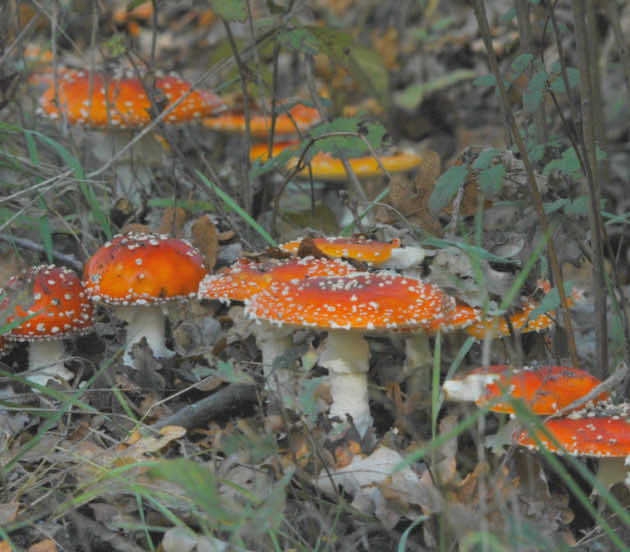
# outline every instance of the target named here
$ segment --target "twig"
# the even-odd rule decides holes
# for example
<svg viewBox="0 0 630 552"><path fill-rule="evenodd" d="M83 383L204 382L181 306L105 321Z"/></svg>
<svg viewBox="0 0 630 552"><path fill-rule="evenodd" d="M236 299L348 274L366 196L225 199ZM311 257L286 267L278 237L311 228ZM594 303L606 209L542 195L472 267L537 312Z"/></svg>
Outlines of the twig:
<svg viewBox="0 0 630 552"><path fill-rule="evenodd" d="M226 386L215 393L195 403L181 409L172 415L148 426L152 429L158 430L168 425L177 425L188 429L201 426L220 415L240 407L245 403L253 403L257 400L256 386L250 384L234 383Z"/></svg>
<svg viewBox="0 0 630 552"><path fill-rule="evenodd" d="M598 173L597 167L594 122L592 86L592 79L589 61L590 61L588 37L585 20L586 16L585 0L573 0L573 11L580 83L582 126L587 162L585 175L586 189L589 199L589 218L593 255L592 263L593 271L593 289L596 315L595 328L596 338L597 360L601 370L606 374L608 369L606 291L605 274L603 264L603 254L601 212L599 189L596 177Z"/></svg>
<svg viewBox="0 0 630 552"><path fill-rule="evenodd" d="M529 187L538 216L541 222L543 235L551 236L549 225L544 209L542 198L536 182L533 168L529 158L527 149L520 134L514 115L509 107L510 105L506 89L498 65L497 55L494 51L487 17L483 0L474 0L473 4L480 31L487 53L491 69L494 76L501 100L499 104L504 106L506 119L510 129L513 139L516 144L526 172ZM566 295L564 289L562 274L553 243L549 239L548 248L553 276L559 293L565 327L567 331L570 352L572 361L575 367L579 367L578 357Z"/></svg>
<svg viewBox="0 0 630 552"><path fill-rule="evenodd" d="M45 252L45 248L38 243L26 238L23 238L0 233L0 240L15 244L23 248L32 250L41 253ZM78 271L83 271L83 263L74 256L58 252L53 250L52 254L53 258L58 260Z"/></svg>
<svg viewBox="0 0 630 552"><path fill-rule="evenodd" d="M630 93L630 54L625 37L624 37L620 22L620 16L616 0L607 0L606 5L608 17L608 21L612 27L618 52L620 58L625 80L627 91L627 93Z"/></svg>

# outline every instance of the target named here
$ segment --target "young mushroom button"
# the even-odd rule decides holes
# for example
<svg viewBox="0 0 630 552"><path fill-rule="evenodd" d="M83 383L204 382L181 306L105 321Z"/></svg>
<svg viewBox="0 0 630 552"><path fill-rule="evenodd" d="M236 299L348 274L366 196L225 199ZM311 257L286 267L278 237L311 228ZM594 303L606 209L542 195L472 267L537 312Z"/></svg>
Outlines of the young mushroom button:
<svg viewBox="0 0 630 552"><path fill-rule="evenodd" d="M386 332L399 328L411 328L419 326L438 316L448 298L436 287L421 281L387 273L375 274L360 273L347 277L316 277L295 283L281 282L273 284L246 302L246 311L251 318L280 324L323 329L329 331L327 341L319 360L320 364L328 369L332 401L329 414L345 419L347 414L351 415L359 433L363 436L371 424L366 374L369 368L369 347L362 335L367 332Z"/></svg>
<svg viewBox="0 0 630 552"><path fill-rule="evenodd" d="M7 341L21 341L29 343L29 370L38 370L38 374L27 377L31 381L44 385L52 378L70 379L74 375L63 366L64 348L62 340L67 337L87 333L92 325L92 306L85 294L79 278L72 270L52 265L43 265L33 267L10 279L5 289L7 296L0 309L13 309L7 319L8 324L23 319L21 323L3 335Z"/></svg>
<svg viewBox="0 0 630 552"><path fill-rule="evenodd" d="M144 337L157 359L172 355L165 345L165 322L162 308L164 303L174 300L184 300L196 297L199 284L207 272L201 255L192 245L185 241L154 233L130 233L117 236L98 250L89 260L84 269L83 280L86 292L93 301L106 303L115 307L116 315L128 322L126 347L124 363L133 366L130 348Z"/></svg>

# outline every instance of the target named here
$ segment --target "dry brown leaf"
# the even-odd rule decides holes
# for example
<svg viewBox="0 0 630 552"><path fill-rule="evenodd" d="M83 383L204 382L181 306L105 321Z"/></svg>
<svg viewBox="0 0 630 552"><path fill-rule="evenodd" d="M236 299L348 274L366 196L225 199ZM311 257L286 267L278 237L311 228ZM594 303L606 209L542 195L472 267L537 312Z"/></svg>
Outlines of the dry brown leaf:
<svg viewBox="0 0 630 552"><path fill-rule="evenodd" d="M400 51L400 45L398 32L394 27L390 27L384 32L381 30L372 29L371 38L373 48L381 57L386 68L392 70L400 68L398 59Z"/></svg>
<svg viewBox="0 0 630 552"><path fill-rule="evenodd" d="M447 484L452 482L457 473L456 468L457 440L458 439L454 438L449 440L437 450L437 454L440 459L433 467L434 474L441 485ZM457 425L457 415L448 415L441 420L439 426L439 435L449 434Z"/></svg>
<svg viewBox="0 0 630 552"><path fill-rule="evenodd" d="M6 541L0 541L0 552L13 552L13 547Z"/></svg>
<svg viewBox="0 0 630 552"><path fill-rule="evenodd" d="M183 234L183 228L188 218L188 212L182 208L178 207L175 208L171 207L166 208L162 217L160 225L157 233L164 234L178 238L181 238Z"/></svg>
<svg viewBox="0 0 630 552"><path fill-rule="evenodd" d="M52 539L46 539L32 545L28 548L28 552L57 552L57 547L55 543Z"/></svg>
<svg viewBox="0 0 630 552"><path fill-rule="evenodd" d="M204 262L208 271L212 270L216 263L219 242L217 232L215 227L208 215L203 215L193 222L191 230L191 239L192 243L201 253L204 258Z"/></svg>

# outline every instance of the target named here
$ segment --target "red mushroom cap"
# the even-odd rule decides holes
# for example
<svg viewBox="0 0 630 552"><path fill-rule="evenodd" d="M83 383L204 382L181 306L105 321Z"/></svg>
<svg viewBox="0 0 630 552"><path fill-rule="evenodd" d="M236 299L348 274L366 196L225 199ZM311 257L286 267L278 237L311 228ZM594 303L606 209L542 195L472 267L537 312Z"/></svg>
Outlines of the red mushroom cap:
<svg viewBox="0 0 630 552"><path fill-rule="evenodd" d="M118 305L143 305L161 303L169 300L195 297L200 282L207 273L201 255L192 245L185 241L154 233L131 233L117 236L98 250L89 260L84 269L83 280L86 292L92 300Z"/></svg>
<svg viewBox="0 0 630 552"><path fill-rule="evenodd" d="M587 394L602 382L587 372L573 367L555 366L528 367L517 369L504 365L495 365L485 368L481 367L470 371L460 377L445 383L444 387L447 395L457 399L461 390L466 390L468 400L474 400L479 407L493 402L490 409L497 412L515 413L509 401L494 402L506 393L510 398L523 400L535 415L550 415L559 411ZM603 401L609 397L608 393L602 393L593 402Z"/></svg>
<svg viewBox="0 0 630 552"><path fill-rule="evenodd" d="M150 113L151 103L140 79L134 76L107 79L107 95L105 88L106 79L102 73L92 73L92 93L90 106L90 73L85 71L66 71L59 75L58 88L59 100L70 124L78 124L100 128L111 126L121 128L133 128L145 126L151 121ZM219 99L212 91L194 90L172 111L166 116L165 121L169 123L184 123L207 116L213 113L221 103ZM164 93L168 101L167 108L191 90L191 84L175 76L156 77L154 86ZM51 119L58 119L60 115L56 100L54 82L40 99L41 111Z"/></svg>
<svg viewBox="0 0 630 552"><path fill-rule="evenodd" d="M546 421L543 425L562 447L562 451L546 437L542 431L537 431L536 436L546 450L556 453L566 452L576 456L611 457L620 457L630 455L630 423L628 416L630 405L626 404L619 405L609 405L605 408L586 409L572 414L568 417L557 418ZM523 430L515 433L514 442L532 449L538 449L537 443L527 431Z"/></svg>
<svg viewBox="0 0 630 552"><path fill-rule="evenodd" d="M275 259L258 262L240 258L235 264L219 273L206 276L199 285L198 299L217 299L225 301L243 301L249 298L270 286L273 282L287 282L301 280L312 277L325 276L344 276L356 271L352 265L336 259L318 259L312 257Z"/></svg>
<svg viewBox="0 0 630 552"><path fill-rule="evenodd" d="M52 265L42 265L33 267L10 279L5 289L9 299L4 306L15 302L15 311L7 319L8 324L19 318L26 318L34 313L38 313L3 335L8 341L31 341L63 338L72 335L87 333L92 325L92 306L87 298L79 278L72 270Z"/></svg>
<svg viewBox="0 0 630 552"><path fill-rule="evenodd" d="M360 261L373 263L382 263L387 261L391 256L393 250L400 247L401 243L399 239L395 239L390 242L381 242L360 237L355 238L337 237L316 237L311 240L321 252L331 257L340 257L351 258ZM280 245L280 249L293 254L297 254L300 246L304 238L300 238Z"/></svg>
<svg viewBox="0 0 630 552"><path fill-rule="evenodd" d="M246 302L246 310L251 317L279 323L326 328L377 330L418 327L438 316L450 299L435 286L414 279L386 273L373 274L360 273L347 277L320 277L307 279L296 283L276 282Z"/></svg>

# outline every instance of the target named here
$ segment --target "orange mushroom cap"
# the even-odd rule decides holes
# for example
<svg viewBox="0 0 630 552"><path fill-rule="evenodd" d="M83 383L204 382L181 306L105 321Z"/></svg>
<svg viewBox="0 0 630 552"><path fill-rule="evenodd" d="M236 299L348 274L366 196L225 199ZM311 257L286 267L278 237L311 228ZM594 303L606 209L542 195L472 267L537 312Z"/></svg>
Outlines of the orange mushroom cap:
<svg viewBox="0 0 630 552"><path fill-rule="evenodd" d="M321 117L316 109L300 104L296 104L285 113L281 113L276 117L274 131L275 136L292 135L297 135L299 131L308 129L321 121ZM243 111L230 111L211 118L203 119L204 126L213 130L238 134L244 134L246 130L246 119ZM259 138L263 138L269 135L271 128L271 116L253 112L250 116L250 135Z"/></svg>
<svg viewBox="0 0 630 552"><path fill-rule="evenodd" d="M552 419L547 421L543 424L545 428L562 447L562 451L540 430L536 431L536 437L545 449L551 452L558 453L566 452L575 456L610 457L621 457L630 455L630 422L628 418L629 404L623 404L614 406L608 405L608 409L590 408L574 413L570 416ZM514 433L514 442L535 450L539 448L535 439L525 430Z"/></svg>
<svg viewBox="0 0 630 552"><path fill-rule="evenodd" d="M341 160L326 152L318 152L312 159L310 163L313 178L320 180L335 181L347 181L347 176ZM379 159L386 170L390 173L407 172L416 168L422 163L422 157L412 152L399 151L389 154L379 155ZM346 159L358 178L367 178L384 174L375 158L371 156L364 156ZM259 159L264 162L268 159L268 146L264 144L255 144L250 150L250 157L252 161ZM300 145L295 142L282 142L273 145L271 156L275 156L288 147L295 147ZM310 173L307 167L296 174L302 178L310 178ZM289 160L287 168L292 170L299 160L297 156Z"/></svg>
<svg viewBox="0 0 630 552"><path fill-rule="evenodd" d="M14 296L17 302L14 313L7 318L8 323L21 318L26 318L37 313L5 334L4 338L10 341L31 341L63 338L72 335L87 333L92 325L92 305L86 296L80 280L72 270L52 265L39 265L31 268L11 278L8 282L5 290L9 297ZM5 301L2 308L6 308L9 301Z"/></svg>
<svg viewBox="0 0 630 552"><path fill-rule="evenodd" d="M315 238L311 238L316 247L323 253L331 257L343 257L371 263L382 263L387 261L391 256L392 250L400 247L401 243L399 239L395 239L390 242L382 242L361 237L354 238L336 237L319 237ZM304 237L279 245L280 249L292 254L297 254Z"/></svg>
<svg viewBox="0 0 630 552"><path fill-rule="evenodd" d="M206 276L200 283L198 294L198 299L218 299L224 301L244 301L269 286L274 282L302 280L306 278L324 276L345 276L355 271L353 266L345 262L334 259L318 259L312 257L275 259L258 262L240 258L235 264L219 273Z"/></svg>
<svg viewBox="0 0 630 552"><path fill-rule="evenodd" d="M536 318L530 319L530 314L538 307L538 303L530 299L523 300L523 307L509 316L510 323L515 333L539 332L553 327L555 323L554 312L540 314ZM482 320L471 325L466 328L466 332L479 340L489 337L493 338L510 336L510 328L504 317L494 317Z"/></svg>
<svg viewBox="0 0 630 552"><path fill-rule="evenodd" d="M117 236L98 250L89 260L84 269L83 280L86 292L92 300L117 305L144 305L160 303L170 300L195 297L200 282L207 273L201 254L187 241L153 233L132 233Z"/></svg>
<svg viewBox="0 0 630 552"><path fill-rule="evenodd" d="M347 277L321 277L311 278L298 282L276 282L246 302L246 310L251 318L295 325L335 329L388 330L398 328L418 327L438 316L450 299L437 287L418 280L387 273L372 274L358 273Z"/></svg>
<svg viewBox="0 0 630 552"><path fill-rule="evenodd" d="M425 332L435 334L438 330L445 331L451 331L465 328L479 321L481 317L481 313L480 309L468 305L458 300L454 300L451 305L451 308L445 309L441 316L437 317L425 326Z"/></svg>
<svg viewBox="0 0 630 552"><path fill-rule="evenodd" d="M470 371L460 377L445 382L444 387L447 397L457 399L465 396L480 406L488 405L491 411L506 413L515 413L509 401L494 402L507 394L511 399L522 399L535 415L550 415L556 413L587 394L602 382L587 372L573 367L555 366L528 367L517 369L504 365L495 365L486 368L482 367ZM598 402L608 398L610 394L603 392L592 402Z"/></svg>
<svg viewBox="0 0 630 552"><path fill-rule="evenodd" d="M150 113L151 103L140 79L132 76L107 79L107 93L104 74L96 72L92 74L92 93L90 105L90 73L85 71L66 71L59 75L58 88L60 104L70 124L78 124L105 129L109 125L120 128L133 128L145 126L151 121ZM194 90L166 116L165 123L183 123L211 115L221 103L219 99L212 91ZM167 109L174 103L191 90L191 84L173 75L157 77L155 83L156 88L163 92L168 101ZM41 112L52 119L58 119L60 115L56 100L54 82L40 99Z"/></svg>

